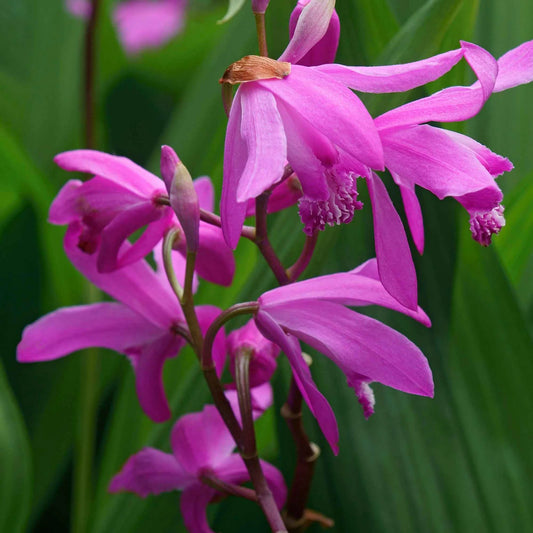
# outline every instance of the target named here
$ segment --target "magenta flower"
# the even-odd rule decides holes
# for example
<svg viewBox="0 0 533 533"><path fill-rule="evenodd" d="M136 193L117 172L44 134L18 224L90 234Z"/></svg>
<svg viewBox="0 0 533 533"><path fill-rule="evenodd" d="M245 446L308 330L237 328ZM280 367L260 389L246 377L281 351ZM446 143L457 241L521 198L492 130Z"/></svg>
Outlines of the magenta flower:
<svg viewBox="0 0 533 533"><path fill-rule="evenodd" d="M278 346L272 342L268 340L258 331L254 321L250 320L247 324L229 334L226 341L230 372L234 377L235 373L235 359L239 351L246 351L250 354L251 358L249 369L250 377L250 386L255 387L268 382L271 378L276 368L276 359L280 351Z"/></svg>
<svg viewBox="0 0 533 533"><path fill-rule="evenodd" d="M171 227L182 228L168 202L163 201L167 196L164 181L126 158L89 150L76 150L57 155L54 160L62 169L95 174L93 178L85 182L70 179L61 190L50 208L49 222L60 225L81 222L82 230L79 234L78 247L86 253L97 255L97 267L100 272L110 272L128 265L146 256ZM196 268L200 276L209 281L223 285L230 285L235 267L232 251L225 245L220 229L200 221L199 232L199 246ZM214 202L214 190L208 177L201 177L194 181L200 207L212 211ZM146 225L145 230L132 246L122 247L127 238ZM187 249L183 231L183 237L175 243L175 248L185 255Z"/></svg>
<svg viewBox="0 0 533 533"><path fill-rule="evenodd" d="M144 497L148 495L177 490L182 491L180 502L183 519L188 530L192 533L212 533L206 518L206 508L220 493L206 484L203 480L214 479L233 484L242 484L250 479L241 454L232 453L236 445L214 405L208 405L200 412L186 415L179 419L172 431L171 440L172 454L167 453L151 448L146 448L130 457L122 469L110 482L109 492L129 491ZM281 473L273 466L265 461L260 461L263 471L279 509L283 506L286 495L286 487ZM251 391L255 402L266 406L270 388L262 387Z"/></svg>
<svg viewBox="0 0 533 533"><path fill-rule="evenodd" d="M161 47L181 31L184 24L185 9L187 4L186 0L127 0L118 3L113 12L113 21L116 27L119 39L126 52L132 55L136 54L145 49ZM85 19L89 19L91 12L91 4L89 0L66 0L67 9L75 16Z"/></svg>
<svg viewBox="0 0 533 533"><path fill-rule="evenodd" d="M111 349L127 355L133 366L136 378L136 391L142 408L151 419L160 422L168 419L171 415L162 382L162 371L165 360L177 355L186 342L178 331L187 329L185 318L165 275L163 267L160 245L154 254L158 271L153 270L146 261L141 260L118 271L101 275L96 268L96 256L80 251L78 244L83 228L81 222L70 223L65 236L64 246L67 255L77 269L94 284L121 303L103 303L63 308L46 315L24 329L22 339L17 348L17 359L21 362L38 362L56 359L87 347L101 347ZM218 308L211 306L198 306L197 311L201 327L205 331L220 312ZM221 374L225 359L225 339L222 331L217 337L213 354L217 371ZM184 272L184 259L176 252L173 257L177 273ZM122 248L129 249L129 243L124 243Z"/></svg>
<svg viewBox="0 0 533 533"><path fill-rule="evenodd" d="M492 92L498 92L533 80L533 41L529 41L508 52L496 62L488 54L474 66L479 81L468 87L449 87L426 98L409 103L382 115L375 120L383 143L386 165L395 181L400 187L409 225L417 248L422 253L424 246L424 233L421 209L415 193L415 184L425 188L440 198L452 195L470 214L470 228L474 239L484 246L490 245L492 235L498 233L505 222L501 203L503 195L495 181L496 177L514 168L510 161L465 135L422 124L429 121L450 122L466 120L477 114Z"/></svg>
<svg viewBox="0 0 533 533"><path fill-rule="evenodd" d="M431 321L420 307L415 311L401 304L386 291L379 278L377 263L374 259L349 272L329 275L307 280L278 288L265 293L258 299L259 309L255 318L257 326L264 336L277 344L288 357L301 392L335 453L337 452L338 430L333 411L312 380L310 371L301 354L297 338L324 354L340 367L363 407L365 416L369 417L373 413L374 399L369 384L375 381L408 393L426 396L433 396L433 384L431 372L426 359L419 349L403 335L374 319L360 314L344 307L351 306L380 305L403 313L428 326Z"/></svg>

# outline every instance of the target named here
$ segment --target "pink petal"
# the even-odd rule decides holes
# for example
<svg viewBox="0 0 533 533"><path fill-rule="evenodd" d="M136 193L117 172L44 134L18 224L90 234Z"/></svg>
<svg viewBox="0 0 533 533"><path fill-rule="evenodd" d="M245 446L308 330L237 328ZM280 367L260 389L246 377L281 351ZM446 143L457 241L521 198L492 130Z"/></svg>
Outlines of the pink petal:
<svg viewBox="0 0 533 533"><path fill-rule="evenodd" d="M210 178L206 176L202 176L194 180L194 186L198 199L200 208L204 209L208 211L213 211L214 207L214 188L212 182Z"/></svg>
<svg viewBox="0 0 533 533"><path fill-rule="evenodd" d="M463 56L463 52L460 48L415 62L395 65L363 67L353 67L336 64L320 65L315 69L333 76L341 83L353 89L364 92L380 93L403 92L436 80L451 69Z"/></svg>
<svg viewBox="0 0 533 533"><path fill-rule="evenodd" d="M295 339L288 336L267 312L260 310L255 317L257 326L264 336L279 346L288 358L296 381L304 399L315 417L324 435L328 441L334 453L338 454L338 428L335 416L327 400L319 391L313 380L309 369L301 354L299 344Z"/></svg>
<svg viewBox="0 0 533 533"><path fill-rule="evenodd" d="M398 183L409 227L416 247L419 253L422 255L424 250L424 228L421 207L415 192L413 185L404 185L398 182ZM391 172L394 180L395 174Z"/></svg>
<svg viewBox="0 0 533 533"><path fill-rule="evenodd" d="M100 347L107 348L124 353L129 347L148 342L160 334L160 330L144 318L123 305L116 303L99 303L89 305L63 308L46 315L24 329L22 339L17 348L17 359L21 362L36 362L56 359L88 347Z"/></svg>
<svg viewBox="0 0 533 533"><path fill-rule="evenodd" d="M185 415L179 419L172 430L171 439L171 445L175 458L184 470L193 474L204 468L215 468L229 457L235 447L235 443L232 437L214 405L206 405L202 411Z"/></svg>
<svg viewBox="0 0 533 533"><path fill-rule="evenodd" d="M526 42L511 50L498 59L498 74L494 88L494 92L498 92L523 84L533 81L533 40Z"/></svg>
<svg viewBox="0 0 533 533"><path fill-rule="evenodd" d="M102 233L97 265L99 272L106 273L111 272L145 257L162 238L166 229L170 226L171 210L165 207L157 207L150 201L145 201L129 208L116 216L105 228ZM119 251L129 236L147 224L149 225L140 238L119 257ZM155 225L150 224L156 221L160 222Z"/></svg>
<svg viewBox="0 0 533 533"><path fill-rule="evenodd" d="M408 393L429 396L433 396L433 383L428 363L421 351L403 335L374 319L357 313L338 304L324 301L309 300L304 303L279 305L269 308L269 312L276 321L288 331L333 360L345 373L350 385L354 385L363 377L368 381L377 381L386 385Z"/></svg>
<svg viewBox="0 0 533 533"><path fill-rule="evenodd" d="M282 100L285 104L312 124L320 125L320 130L334 145L338 146L368 166L380 170L384 168L381 144L373 120L359 98L347 88L336 81L334 77L329 76L311 68L292 64L291 74L282 80L263 80L256 83L270 90L275 96L277 100Z"/></svg>
<svg viewBox="0 0 533 533"><path fill-rule="evenodd" d="M374 236L378 266L381 280L386 290L404 306L413 310L417 310L417 283L416 274L403 224L394 206L382 181L377 175L373 173L372 177L366 179L372 205L374 228Z"/></svg>
<svg viewBox="0 0 533 533"><path fill-rule="evenodd" d="M180 501L180 506L186 528L191 533L214 533L208 524L206 514L207 506L213 497L217 494L215 490L205 485L199 483L187 487L182 493Z"/></svg>
<svg viewBox="0 0 533 533"><path fill-rule="evenodd" d="M221 214L223 235L229 247L235 249L237 245L245 218L246 203L237 203L237 188L241 179L247 179L243 172L248 157L246 145L241 135L241 116L242 112L241 103L241 86L238 90L233 101L229 118L225 142L222 191L221 202Z"/></svg>
<svg viewBox="0 0 533 533"><path fill-rule="evenodd" d="M123 491L133 492L142 497L152 494L158 494L182 489L192 481L191 476L182 470L172 455L152 448L145 448L129 458L119 473L114 476L110 483L108 490L112 493Z"/></svg>
<svg viewBox="0 0 533 533"><path fill-rule="evenodd" d="M317 45L325 35L328 30L334 12L335 4L335 0L311 0L303 9L297 19L296 26L292 33L291 39L287 47L280 57L279 61L286 61L292 63L296 63L301 59Z"/></svg>
<svg viewBox="0 0 533 533"><path fill-rule="evenodd" d="M82 19L87 20L90 18L92 7L90 0L66 0L66 6L68 11L73 15Z"/></svg>
<svg viewBox="0 0 533 533"><path fill-rule="evenodd" d="M172 416L165 393L162 372L166 359L176 356L185 343L184 339L167 332L154 341L134 350L130 350L128 354L134 367L136 379L136 390L140 405L147 416L156 422L162 422L167 420Z"/></svg>
<svg viewBox="0 0 533 533"><path fill-rule="evenodd" d="M139 261L112 273L102 274L97 271L95 254L87 254L78 248L78 241L81 225L76 222L69 225L65 235L64 244L65 252L75 267L91 282L110 295L123 303L154 324L164 329L169 328L174 322L179 320L184 321L181 309L167 282L166 284L155 273L146 261Z"/></svg>
<svg viewBox="0 0 533 533"><path fill-rule="evenodd" d="M298 60L298 64L307 66L320 65L333 62L335 58L339 42L340 32L340 24L339 17L334 9L326 32L320 40L302 57ZM297 24L303 9L309 2L309 0L299 0L291 14L289 25L289 38L293 38Z"/></svg>
<svg viewBox="0 0 533 533"><path fill-rule="evenodd" d="M123 46L128 54L135 54L146 48L156 48L161 46L181 31L184 21L185 0L160 0L156 1L138 0L127 0L117 5L113 14L113 19Z"/></svg>
<svg viewBox="0 0 533 533"><path fill-rule="evenodd" d="M65 170L81 172L106 178L130 191L145 197L151 197L156 193L166 194L164 184L159 178L126 158L112 155L102 152L91 150L74 150L56 155L54 159L55 163Z"/></svg>
<svg viewBox="0 0 533 533"><path fill-rule="evenodd" d="M247 147L248 156L242 175L247 179L241 179L237 189L237 202L243 202L260 195L281 179L284 169L287 151L285 134L274 96L269 92L264 90L253 84L245 84L240 88L242 112L241 135Z"/></svg>

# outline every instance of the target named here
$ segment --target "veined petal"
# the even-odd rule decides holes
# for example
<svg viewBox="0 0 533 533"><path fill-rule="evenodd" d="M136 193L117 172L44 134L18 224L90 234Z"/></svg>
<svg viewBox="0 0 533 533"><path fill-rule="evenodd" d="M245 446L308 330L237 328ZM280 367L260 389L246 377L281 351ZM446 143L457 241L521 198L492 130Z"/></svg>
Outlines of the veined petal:
<svg viewBox="0 0 533 533"><path fill-rule="evenodd" d="M119 473L114 476L110 483L108 490L112 493L123 491L133 492L141 497L145 497L150 494L157 494L182 489L194 480L191 475L183 470L172 455L153 448L145 448L129 458Z"/></svg>
<svg viewBox="0 0 533 533"><path fill-rule="evenodd" d="M65 170L81 172L106 178L132 191L146 197L151 197L155 192L160 191L166 195L164 182L154 175L125 157L116 156L93 150L74 150L56 155L54 159L55 163Z"/></svg>
<svg viewBox="0 0 533 533"><path fill-rule="evenodd" d="M366 179L372 205L374 229L374 234L377 262L381 280L386 290L403 305L408 308L414 310L418 309L417 300L417 278L408 242L402 222L394 206L382 181L377 175L373 175Z"/></svg>
<svg viewBox="0 0 533 533"><path fill-rule="evenodd" d="M299 344L295 339L288 336L267 312L260 310L255 317L258 328L264 336L279 346L288 358L296 381L304 399L315 417L325 437L328 441L334 453L338 454L338 442L339 436L337 423L330 405L326 399L319 391L313 380L309 369L301 354Z"/></svg>
<svg viewBox="0 0 533 533"><path fill-rule="evenodd" d="M403 92L426 84L437 79L450 70L463 56L463 52L460 48L419 61L396 65L364 67L354 67L335 64L318 65L315 69L334 77L341 83L351 88L362 92L381 93Z"/></svg>
<svg viewBox="0 0 533 533"><path fill-rule="evenodd" d="M335 0L311 0L303 9L299 16L291 39L287 47L280 57L279 61L286 61L292 63L296 63L306 55L324 36L328 30L335 6Z"/></svg>
<svg viewBox="0 0 533 533"><path fill-rule="evenodd" d="M428 363L421 351L403 335L376 320L355 312L336 303L312 300L297 304L280 305L268 310L273 318L288 331L330 358L343 370L349 381L364 378L368 381L377 381L386 385L408 393L429 396L433 396L433 383Z"/></svg>
<svg viewBox="0 0 533 533"><path fill-rule="evenodd" d="M177 320L184 320L182 311L168 284L164 284L162 279L158 277L147 262L143 260L139 261L112 273L102 274L97 271L95 254L87 254L78 248L78 239L81 228L80 223L71 223L65 235L64 244L65 252L75 267L87 278L102 290L123 303L152 323L164 329L168 328ZM127 249L128 243L124 243Z"/></svg>
<svg viewBox="0 0 533 533"><path fill-rule="evenodd" d="M221 201L220 205L223 235L230 249L236 249L245 218L246 208L246 202L237 203L237 189L241 180L250 178L243 174L248 155L246 145L241 135L241 117L242 113L241 102L241 93L243 86L238 89L233 101L229 118L225 142L223 177Z"/></svg>
<svg viewBox="0 0 533 533"><path fill-rule="evenodd" d="M280 180L283 174L286 159L287 151L285 134L274 96L268 91L261 88L254 84L244 84L240 87L242 112L241 132L242 138L246 144L248 156L243 174L247 179L240 181L237 190L237 201L241 203L258 196Z"/></svg>
<svg viewBox="0 0 533 533"><path fill-rule="evenodd" d="M399 186L400 191L408 223L416 248L421 255L423 254L425 241L424 236L424 228L421 207L416 194L413 185L409 183L405 185L399 180L397 182L397 174L391 173L392 177Z"/></svg>
<svg viewBox="0 0 533 533"><path fill-rule="evenodd" d="M312 124L320 125L320 131L335 145L340 147L366 165L377 170L384 169L382 147L374 123L370 115L358 97L345 86L336 81L334 77L322 73L314 69L297 65L292 65L290 75L281 80L263 80L254 82L272 91L277 100L281 100Z"/></svg>
<svg viewBox="0 0 533 533"><path fill-rule="evenodd" d="M211 500L217 493L215 490L203 484L197 483L186 488L183 492L180 499L180 505L181 511L186 528L191 533L214 533L207 521L206 510L208 505Z"/></svg>
<svg viewBox="0 0 533 533"><path fill-rule="evenodd" d="M511 50L498 59L498 74L494 88L494 92L498 92L523 84L533 81L533 40L530 40Z"/></svg>
<svg viewBox="0 0 533 533"><path fill-rule="evenodd" d="M152 201L145 201L121 212L106 226L102 232L97 264L99 272L108 273L145 257L162 238L167 227L170 223L171 212L168 208L155 206ZM162 224L158 224L155 229L148 227L141 237L125 251L119 259L119 252L125 240L137 230L160 219L165 218Z"/></svg>
<svg viewBox="0 0 533 533"><path fill-rule="evenodd" d="M17 360L21 362L38 362L56 359L88 347L103 347L124 353L129 347L148 342L160 334L161 330L141 316L119 303L98 303L89 305L61 308L41 318L24 329L22 339L17 348Z"/></svg>
<svg viewBox="0 0 533 533"><path fill-rule="evenodd" d="M133 365L136 378L136 390L140 405L145 413L155 422L162 422L170 419L171 413L165 393L162 374L166 359L176 356L185 343L184 339L170 333L164 334L157 339L141 347L130 350L128 354Z"/></svg>
<svg viewBox="0 0 533 533"><path fill-rule="evenodd" d="M183 469L192 474L196 473L203 468L215 468L229 457L236 445L230 433L219 414L217 408L213 405L206 405L202 411L185 415L179 419L172 430L171 439L172 450L176 459Z"/></svg>
<svg viewBox="0 0 533 533"><path fill-rule="evenodd" d="M487 51L483 48L472 43L461 41L461 48L463 49L465 59L473 70L477 77L482 89L483 99L481 105L489 98L493 91L496 79L498 75L498 64L495 58Z"/></svg>

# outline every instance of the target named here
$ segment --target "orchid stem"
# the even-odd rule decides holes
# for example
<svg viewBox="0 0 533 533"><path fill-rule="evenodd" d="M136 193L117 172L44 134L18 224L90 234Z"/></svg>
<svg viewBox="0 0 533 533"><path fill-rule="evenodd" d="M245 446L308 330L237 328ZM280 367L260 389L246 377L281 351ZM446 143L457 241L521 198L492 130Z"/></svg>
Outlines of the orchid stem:
<svg viewBox="0 0 533 533"><path fill-rule="evenodd" d="M291 267L287 269L287 274L291 282L296 281L304 271L305 271L311 260L313 255L318 238L318 231L315 231L311 236L307 236L305 242L302 252L300 256L297 260Z"/></svg>
<svg viewBox="0 0 533 533"><path fill-rule="evenodd" d="M215 489L225 495L231 495L257 502L257 496L255 490L230 483L224 481L211 474L206 474L199 479L205 484Z"/></svg>
<svg viewBox="0 0 533 533"><path fill-rule="evenodd" d="M222 226L222 222L220 216L213 213L204 209L200 209L200 219L205 222L211 225L221 228ZM244 225L241 231L241 236L250 240L254 240L256 235L255 228Z"/></svg>
<svg viewBox="0 0 533 533"><path fill-rule="evenodd" d="M79 424L74 453L73 480L73 505L71 527L72 533L85 533L89 530L92 504L93 500L93 482L92 478L95 446L96 420L98 407L99 379L99 372L100 364L98 350L88 350L81 363L81 386L79 416ZM100 0L92 0L91 11L85 34L83 99L84 103L84 136L85 148L91 149L95 147L95 90L96 34L100 4ZM99 298L99 291L90 283L87 287L86 299L88 303L96 302Z"/></svg>
<svg viewBox="0 0 533 533"><path fill-rule="evenodd" d="M238 399L242 422L243 432L241 455L247 466L257 496L257 500L261 507L273 532L286 531L285 525L266 480L258 456L257 451L249 381L249 367L251 355L247 349L237 353L235 369Z"/></svg>
<svg viewBox="0 0 533 533"><path fill-rule="evenodd" d="M175 273L172 260L172 252L174 244L179 235L180 231L178 228L171 228L166 234L163 241L163 263L168 280L174 293L180 301L183 297L183 289L180 284Z"/></svg>
<svg viewBox="0 0 533 533"><path fill-rule="evenodd" d="M259 49L259 53L261 56L268 57L268 51L266 34L265 19L265 13L254 13L256 25L257 36Z"/></svg>

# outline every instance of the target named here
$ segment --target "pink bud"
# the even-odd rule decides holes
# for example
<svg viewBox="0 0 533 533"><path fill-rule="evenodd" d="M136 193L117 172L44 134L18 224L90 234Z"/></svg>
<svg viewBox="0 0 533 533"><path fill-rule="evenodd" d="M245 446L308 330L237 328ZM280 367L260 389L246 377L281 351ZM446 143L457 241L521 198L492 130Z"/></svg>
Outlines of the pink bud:
<svg viewBox="0 0 533 533"><path fill-rule="evenodd" d="M170 199L170 204L176 214L184 232L187 244L187 249L194 252L198 250L199 242L199 228L200 214L198 198L190 174L171 147L163 145L161 155L161 174L166 186Z"/></svg>
<svg viewBox="0 0 533 533"><path fill-rule="evenodd" d="M268 6L270 0L252 0L252 12L256 14L263 14L265 13Z"/></svg>

